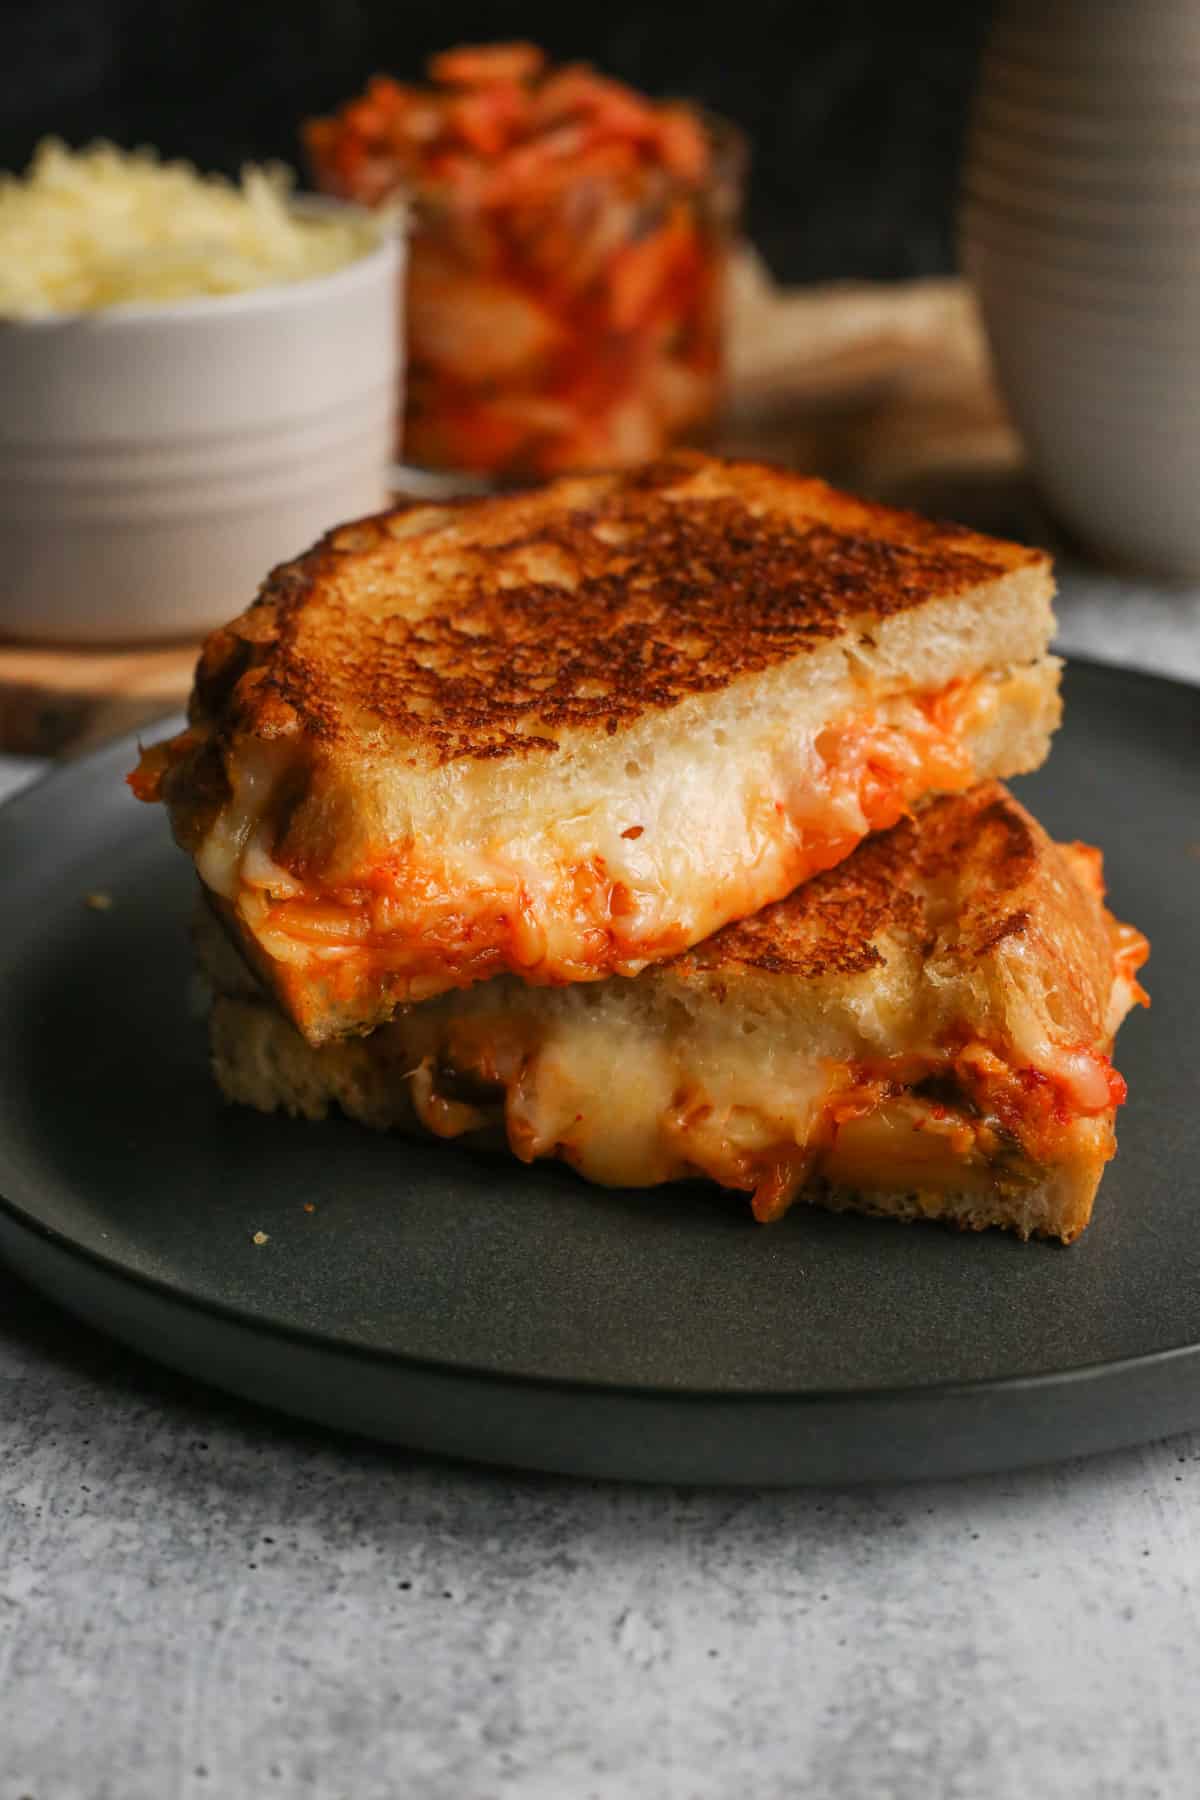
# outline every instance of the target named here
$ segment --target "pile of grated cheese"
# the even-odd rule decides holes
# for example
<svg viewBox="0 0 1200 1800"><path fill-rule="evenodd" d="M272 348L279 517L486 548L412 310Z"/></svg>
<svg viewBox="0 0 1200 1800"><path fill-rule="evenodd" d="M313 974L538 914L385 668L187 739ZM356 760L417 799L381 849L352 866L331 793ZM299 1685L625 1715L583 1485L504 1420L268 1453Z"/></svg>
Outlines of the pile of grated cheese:
<svg viewBox="0 0 1200 1800"><path fill-rule="evenodd" d="M0 175L0 318L21 319L238 292L268 284L291 283L324 274L366 253L377 241L376 228L365 220L300 218L289 206L292 175L280 165L244 168L239 187L219 176L202 176L186 162L162 163L152 150L127 152L101 142L75 153L56 140L44 140L23 176Z"/></svg>

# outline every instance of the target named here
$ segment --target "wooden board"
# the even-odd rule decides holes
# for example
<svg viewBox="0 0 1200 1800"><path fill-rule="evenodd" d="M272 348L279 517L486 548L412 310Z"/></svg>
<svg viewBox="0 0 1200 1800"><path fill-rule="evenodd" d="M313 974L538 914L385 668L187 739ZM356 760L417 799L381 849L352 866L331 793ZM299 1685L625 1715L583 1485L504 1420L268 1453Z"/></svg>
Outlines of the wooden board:
<svg viewBox="0 0 1200 1800"><path fill-rule="evenodd" d="M78 753L119 732L133 729L182 706L190 687L198 646L190 642L173 646L131 650L0 645L0 749L21 754Z"/></svg>
<svg viewBox="0 0 1200 1800"><path fill-rule="evenodd" d="M930 280L894 285L837 284L790 292L778 290L753 252L745 251L735 263L731 288L730 397L720 448L728 453L767 457L881 498L891 498L1004 531L1008 521L982 516L974 499L995 473L1008 474L1020 464L1017 443L994 394L979 317L968 289L958 280ZM122 650L0 645L0 749L26 754L77 753L118 732L135 728L184 704L198 648L196 643Z"/></svg>

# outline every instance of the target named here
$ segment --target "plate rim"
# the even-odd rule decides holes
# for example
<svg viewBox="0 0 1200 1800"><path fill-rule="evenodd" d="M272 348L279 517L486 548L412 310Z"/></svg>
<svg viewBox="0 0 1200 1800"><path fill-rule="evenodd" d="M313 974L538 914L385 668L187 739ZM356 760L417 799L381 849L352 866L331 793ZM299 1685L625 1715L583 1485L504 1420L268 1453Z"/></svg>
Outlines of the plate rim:
<svg viewBox="0 0 1200 1800"><path fill-rule="evenodd" d="M132 1286L169 1305L181 1306L211 1320L340 1358L490 1385L552 1391L556 1394L693 1404L776 1403L787 1406L846 1407L911 1400L936 1401L987 1395L1009 1395L1118 1379L1166 1364L1200 1360L1200 1340L1127 1357L1026 1374L854 1388L795 1387L685 1388L659 1384L601 1381L516 1370L503 1371L480 1365L419 1356L405 1351L351 1342L313 1328L300 1327L172 1286L162 1278L144 1273L75 1240L0 1193L0 1214L62 1255L79 1260L112 1281ZM1043 1245L1052 1254L1063 1246Z"/></svg>

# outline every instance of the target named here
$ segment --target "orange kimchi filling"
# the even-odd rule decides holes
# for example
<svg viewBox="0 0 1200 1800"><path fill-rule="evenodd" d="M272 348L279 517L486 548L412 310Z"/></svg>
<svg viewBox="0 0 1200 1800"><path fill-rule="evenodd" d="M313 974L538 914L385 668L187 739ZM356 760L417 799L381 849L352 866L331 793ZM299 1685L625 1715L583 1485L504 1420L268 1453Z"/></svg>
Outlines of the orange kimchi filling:
<svg viewBox="0 0 1200 1800"><path fill-rule="evenodd" d="M765 1224L781 1217L808 1181L824 1178L839 1186L902 1190L905 1186L949 1190L969 1183L973 1172L1020 1186L1069 1153L1071 1132L1081 1121L1103 1118L1126 1101L1126 1084L1106 1054L1083 1044L1069 1051L1066 1075L1014 1064L977 1041L952 1051L913 1054L839 1066L819 1117L804 1144L745 1161L733 1150L723 1167L709 1155L703 1171L725 1185L751 1189L754 1217ZM1107 1133L1107 1157L1115 1153L1115 1138Z"/></svg>
<svg viewBox="0 0 1200 1800"><path fill-rule="evenodd" d="M349 882L330 884L287 874L284 895L270 873L243 869L238 910L264 949L279 960L300 963L306 950L320 956L326 990L343 998L388 976L404 976L410 1000L510 971L536 983L558 983L635 973L648 962L679 953L696 939L654 896L613 875L601 854L559 868L534 891L509 868L493 886L413 844L362 869ZM819 785L790 808L777 799L770 819L755 822L773 846L772 876L765 887L760 867L712 872L721 916L702 933L760 908L848 856L867 833L888 829L926 792L964 790L975 779L962 722L978 684L958 682L933 695L914 697L915 718L901 728L868 714L823 731L815 745L823 767ZM847 800L856 801L861 823L846 829Z"/></svg>
<svg viewBox="0 0 1200 1800"><path fill-rule="evenodd" d="M1083 1044L1066 1051L1059 1074L1014 1063L979 1041L866 1061L827 1064L825 1094L795 1136L778 1115L774 1143L763 1127L771 1111L770 1093L762 1087L763 1113L753 1106L717 1104L701 1088L678 1089L665 1109L648 1099L624 1161L611 1163L612 1100L593 1086L588 1069L559 1044L544 1069L536 1042L504 1021L459 1021L421 1060L412 1084L412 1104L425 1127L439 1136L455 1137L502 1119L510 1147L525 1162L556 1155L592 1178L622 1185L700 1174L728 1188L750 1192L754 1217L764 1224L781 1218L804 1187L815 1181L862 1191L945 1193L1030 1185L1048 1166L1071 1159L1080 1122L1107 1121L1125 1098L1125 1084L1105 1053ZM621 1100L623 1128L637 1112L638 1096ZM1111 1123L1103 1126L1098 1142L1113 1154ZM579 1104L564 1108L563 1082Z"/></svg>

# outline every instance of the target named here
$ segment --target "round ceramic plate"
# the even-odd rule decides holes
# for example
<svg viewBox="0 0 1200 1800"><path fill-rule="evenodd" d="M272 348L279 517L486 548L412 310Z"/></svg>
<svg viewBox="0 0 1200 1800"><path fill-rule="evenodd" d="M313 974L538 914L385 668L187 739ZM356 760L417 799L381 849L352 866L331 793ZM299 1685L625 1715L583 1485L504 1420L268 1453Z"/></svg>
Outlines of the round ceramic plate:
<svg viewBox="0 0 1200 1800"><path fill-rule="evenodd" d="M1066 721L1046 769L1018 787L1052 832L1104 846L1114 908L1150 934L1153 1011L1131 1017L1118 1045L1131 1093L1091 1228L1073 1248L795 1210L776 1227L753 1226L744 1198L695 1183L639 1193L592 1189L569 1174L376 1135L340 1120L316 1126L224 1107L208 1079L202 1023L188 1007L190 867L170 842L162 811L138 806L120 780L135 755L128 741L54 776L0 813L0 1248L27 1277L86 1319L167 1363L264 1403L381 1438L462 1456L594 1475L746 1483L913 1477L997 1468L1121 1445L1200 1424L1200 690L1080 663L1066 675Z"/></svg>

